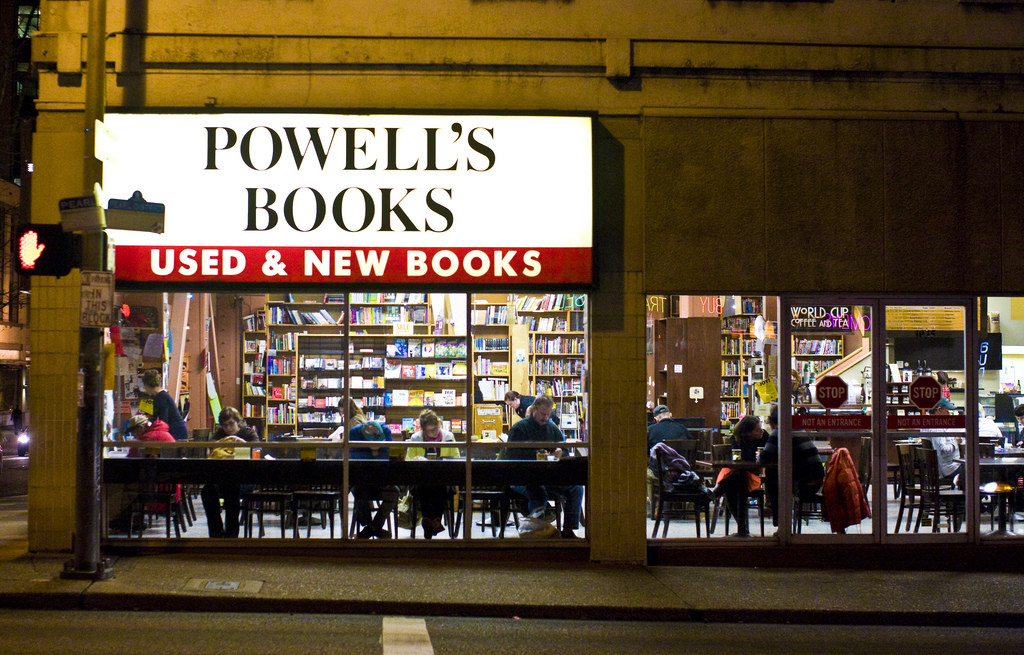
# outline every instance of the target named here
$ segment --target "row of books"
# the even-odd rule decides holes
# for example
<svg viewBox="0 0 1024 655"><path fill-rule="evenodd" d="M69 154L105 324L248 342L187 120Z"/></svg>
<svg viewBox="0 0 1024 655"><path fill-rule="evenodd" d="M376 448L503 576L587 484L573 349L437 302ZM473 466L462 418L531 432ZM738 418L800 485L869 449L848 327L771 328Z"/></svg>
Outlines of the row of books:
<svg viewBox="0 0 1024 655"><path fill-rule="evenodd" d="M842 355L842 343L841 339L797 339L794 344L793 354L819 355Z"/></svg>
<svg viewBox="0 0 1024 655"><path fill-rule="evenodd" d="M327 309L323 308L317 311L302 311L297 309L274 306L268 307L271 325L336 325L343 324L344 316L333 317Z"/></svg>
<svg viewBox="0 0 1024 655"><path fill-rule="evenodd" d="M341 396L326 396L322 397L310 396L306 396L298 399L298 406L299 410L308 408L327 409L335 410L343 400Z"/></svg>
<svg viewBox="0 0 1024 655"><path fill-rule="evenodd" d="M267 348L267 341L264 339L246 339L244 343L244 350L245 354L261 354L265 352Z"/></svg>
<svg viewBox="0 0 1024 655"><path fill-rule="evenodd" d="M466 392L459 392L455 389L443 389L438 391L418 389L394 389L383 393L383 407L460 407L466 405Z"/></svg>
<svg viewBox="0 0 1024 655"><path fill-rule="evenodd" d="M333 377L304 377L300 378L300 388L304 390L325 390L338 389L342 388L342 378L331 376Z"/></svg>
<svg viewBox="0 0 1024 655"><path fill-rule="evenodd" d="M383 376L363 376L355 375L350 377L349 386L352 389L383 389L385 386L385 380Z"/></svg>
<svg viewBox="0 0 1024 655"><path fill-rule="evenodd" d="M304 355L300 355L299 362L300 369L305 370L343 370L344 360L339 357L329 357ZM350 362L350 367L354 366Z"/></svg>
<svg viewBox="0 0 1024 655"><path fill-rule="evenodd" d="M582 327L573 327L572 323L567 319L563 317L549 317L519 316L516 323L527 325L530 332L575 332L582 331Z"/></svg>
<svg viewBox="0 0 1024 655"><path fill-rule="evenodd" d="M574 309L578 310L582 310L585 306L577 305L578 299L586 297L573 294L546 294L542 297L530 296L521 296L516 299L516 308L518 312L529 311L553 311Z"/></svg>
<svg viewBox="0 0 1024 655"><path fill-rule="evenodd" d="M354 307L350 309L351 323L355 325L384 325L402 322L410 322L418 324L426 324L428 320L427 309L425 305L408 307L403 305L389 305L385 306L368 306Z"/></svg>
<svg viewBox="0 0 1024 655"><path fill-rule="evenodd" d="M257 386L248 381L244 381L244 389L243 393L247 396L258 396L262 397L266 395L265 387L261 386Z"/></svg>
<svg viewBox="0 0 1024 655"><path fill-rule="evenodd" d="M530 371L532 375L581 375L584 369L584 363L582 359L559 359L537 358L531 362Z"/></svg>
<svg viewBox="0 0 1024 655"><path fill-rule="evenodd" d="M269 356L267 364L267 370L270 375L289 375L293 373L293 359L289 357Z"/></svg>
<svg viewBox="0 0 1024 655"><path fill-rule="evenodd" d="M585 351L585 342L583 338L579 337L549 337L537 335L533 338L532 352L540 354L583 354Z"/></svg>
<svg viewBox="0 0 1024 655"><path fill-rule="evenodd" d="M350 293L351 303L425 303L427 300L427 294L419 293L369 292L371 293Z"/></svg>
<svg viewBox="0 0 1024 655"><path fill-rule="evenodd" d="M726 336L721 339L722 347L722 355L753 355L754 340L741 337L730 337Z"/></svg>
<svg viewBox="0 0 1024 655"><path fill-rule="evenodd" d="M474 325L508 325L508 310L506 305L492 305L485 308L474 308L471 312L471 320Z"/></svg>
<svg viewBox="0 0 1024 655"><path fill-rule="evenodd" d="M509 376L510 371L510 366L508 361L493 361L487 358L481 357L477 357L474 363L474 374L479 375Z"/></svg>
<svg viewBox="0 0 1024 655"><path fill-rule="evenodd" d="M399 337L385 345L385 353L387 357L415 357L429 358L434 357L443 358L466 357L466 341L462 339L407 338Z"/></svg>
<svg viewBox="0 0 1024 655"><path fill-rule="evenodd" d="M257 404L253 403L243 403L242 408L243 416L250 418L265 418L266 412L266 406L261 403Z"/></svg>
<svg viewBox="0 0 1024 655"><path fill-rule="evenodd" d="M419 364L404 363L400 360L387 358L384 364L384 379L460 379L466 377L467 369L466 361L454 361Z"/></svg>
<svg viewBox="0 0 1024 655"><path fill-rule="evenodd" d="M288 384L277 386L271 386L269 393L269 398L273 400L295 400L295 389L294 385Z"/></svg>
<svg viewBox="0 0 1024 655"><path fill-rule="evenodd" d="M474 339L474 351L478 352L485 351L505 351L509 350L510 344L509 339L504 337L479 337Z"/></svg>
<svg viewBox="0 0 1024 655"><path fill-rule="evenodd" d="M270 350L283 350L292 351L296 350L297 338L295 332L288 332L284 333L274 333L270 341Z"/></svg>
<svg viewBox="0 0 1024 655"><path fill-rule="evenodd" d="M555 378L550 380L541 380L536 382L533 390L535 395L564 396L578 396L582 395L582 383L581 379L577 378L570 380Z"/></svg>
<svg viewBox="0 0 1024 655"><path fill-rule="evenodd" d="M486 401L495 401L504 400L505 395L510 389L508 380L499 378L485 378L477 379L477 385L482 395L482 399Z"/></svg>
<svg viewBox="0 0 1024 655"><path fill-rule="evenodd" d="M262 331L266 329L266 319L264 311L261 310L253 314L249 314L243 317L243 329L247 331Z"/></svg>
<svg viewBox="0 0 1024 655"><path fill-rule="evenodd" d="M279 406L268 406L266 412L266 418L268 423L279 424L294 424L296 415L294 408L289 405L281 405Z"/></svg>
<svg viewBox="0 0 1024 655"><path fill-rule="evenodd" d="M264 364L262 360L256 361L245 361L243 364L243 373L248 376L257 375L262 376L265 372Z"/></svg>

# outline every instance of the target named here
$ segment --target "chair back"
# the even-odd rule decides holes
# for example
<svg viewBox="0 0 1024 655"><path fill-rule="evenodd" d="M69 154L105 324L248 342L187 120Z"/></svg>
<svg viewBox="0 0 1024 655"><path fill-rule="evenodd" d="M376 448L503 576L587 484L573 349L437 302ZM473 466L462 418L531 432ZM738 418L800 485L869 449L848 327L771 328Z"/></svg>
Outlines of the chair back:
<svg viewBox="0 0 1024 655"><path fill-rule="evenodd" d="M915 444L904 443L896 445L898 456L900 474L904 488L909 490L918 484L915 457L914 452L916 448Z"/></svg>
<svg viewBox="0 0 1024 655"><path fill-rule="evenodd" d="M979 449L980 457L985 458L991 458L995 456L995 443L987 442L979 442Z"/></svg>
<svg viewBox="0 0 1024 655"><path fill-rule="evenodd" d="M713 461L718 462L722 462L731 461L732 457L732 449L730 444L716 444L712 446Z"/></svg>
<svg viewBox="0 0 1024 655"><path fill-rule="evenodd" d="M937 452L932 448L923 448L919 447L914 450L918 471L922 494L926 496L931 496L936 497L939 492L939 473Z"/></svg>
<svg viewBox="0 0 1024 655"><path fill-rule="evenodd" d="M872 473L871 460L872 462L871 443L871 437L862 437L861 440L857 469L859 479L866 494L871 482Z"/></svg>
<svg viewBox="0 0 1024 655"><path fill-rule="evenodd" d="M695 466L695 462L697 458L698 448L698 439L678 439L676 440L665 440L665 444L670 447L687 460L691 468Z"/></svg>

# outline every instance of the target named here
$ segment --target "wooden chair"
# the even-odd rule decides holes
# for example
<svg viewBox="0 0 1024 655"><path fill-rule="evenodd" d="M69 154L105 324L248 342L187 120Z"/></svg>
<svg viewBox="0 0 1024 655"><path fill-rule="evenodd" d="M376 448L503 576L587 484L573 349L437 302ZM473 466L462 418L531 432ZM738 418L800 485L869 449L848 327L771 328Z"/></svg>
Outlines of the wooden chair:
<svg viewBox="0 0 1024 655"><path fill-rule="evenodd" d="M252 537L252 527L253 515L257 518L259 530L258 536L262 538L265 534L265 514L269 512L278 514L280 520L281 538L285 538L289 518L295 521L292 513L293 495L291 489L274 487L259 487L243 495L242 500L242 522L244 536L248 538Z"/></svg>
<svg viewBox="0 0 1024 655"><path fill-rule="evenodd" d="M293 538L297 538L300 513L305 509L306 515L307 538L311 537L311 530L314 514L319 512L321 525L329 524L330 538L334 539L335 514L340 514L341 491L337 487L330 485L319 485L306 488L293 490L292 495L294 520L293 525Z"/></svg>
<svg viewBox="0 0 1024 655"><path fill-rule="evenodd" d="M397 502L395 507L388 515L385 521L384 528L391 534L392 538L397 538ZM350 538L355 538L359 530L354 509L351 513L351 517L349 533ZM373 499L371 502L371 510L374 514L380 509L381 499Z"/></svg>
<svg viewBox="0 0 1024 655"><path fill-rule="evenodd" d="M909 532L913 516L914 509L918 509L920 515L920 507L921 488L918 479L917 466L914 453L916 446L910 443L896 444L899 464L900 488L901 489L899 510L895 527L895 532L899 532L905 510L907 515L905 531Z"/></svg>
<svg viewBox="0 0 1024 655"><path fill-rule="evenodd" d="M176 538L180 538L183 531L187 529L185 525L185 511L181 496L180 486L173 484L158 484L138 492L132 500L129 511L129 526L128 535L130 539L137 530L140 537L146 528L147 519L152 520L158 517L163 517L165 524L166 538L170 539L170 531L173 526ZM138 528L136 528L136 519L138 519Z"/></svg>
<svg viewBox="0 0 1024 655"><path fill-rule="evenodd" d="M678 513L684 518L687 511L692 511L697 538L701 538L701 514L703 513L707 537L711 535L711 513L710 500L704 492L680 492L667 490L664 484L664 452L658 451L656 459L656 472L659 483L659 489L657 507L655 514L655 523L651 537L656 538L659 525L663 520L662 538L666 537L673 513ZM692 447L696 450L696 440L682 440L693 442Z"/></svg>
<svg viewBox="0 0 1024 655"><path fill-rule="evenodd" d="M914 452L919 473L920 491L920 506L914 531L918 533L922 520L922 516L930 512L932 516L932 532L937 532L939 528L939 519L941 514L946 513L949 531L959 531L961 511L964 507L965 495L961 490L942 488L939 483L939 469L937 452L932 448L917 447Z"/></svg>

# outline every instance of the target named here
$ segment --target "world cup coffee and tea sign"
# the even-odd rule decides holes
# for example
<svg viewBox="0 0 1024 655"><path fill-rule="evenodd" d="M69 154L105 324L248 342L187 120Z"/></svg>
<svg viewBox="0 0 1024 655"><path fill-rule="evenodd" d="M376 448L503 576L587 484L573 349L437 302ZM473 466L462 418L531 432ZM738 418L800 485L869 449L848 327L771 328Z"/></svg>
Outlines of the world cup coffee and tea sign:
<svg viewBox="0 0 1024 655"><path fill-rule="evenodd" d="M105 115L104 124L118 138L117 158L104 166L104 195L126 199L137 191L166 205L164 234L110 230L116 244L117 280L130 282L307 284L312 283L430 284L500 284L506 286L590 285L593 281L592 125L590 117L566 116L255 114L113 114Z"/></svg>

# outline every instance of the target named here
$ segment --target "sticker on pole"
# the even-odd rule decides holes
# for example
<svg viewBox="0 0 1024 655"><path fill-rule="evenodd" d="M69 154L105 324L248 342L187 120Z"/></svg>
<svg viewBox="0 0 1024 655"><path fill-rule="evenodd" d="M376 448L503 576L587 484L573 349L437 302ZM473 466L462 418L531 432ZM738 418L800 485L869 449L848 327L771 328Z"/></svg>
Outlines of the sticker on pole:
<svg viewBox="0 0 1024 655"><path fill-rule="evenodd" d="M81 275L80 320L80 328L103 328L110 327L114 322L113 286L114 278L113 273L107 272L89 272L83 271Z"/></svg>
<svg viewBox="0 0 1024 655"><path fill-rule="evenodd" d="M932 410L939 402L941 398L942 390L940 383L930 376L921 376L911 382L909 389L909 402L923 411Z"/></svg>
<svg viewBox="0 0 1024 655"><path fill-rule="evenodd" d="M821 378L816 382L815 389L815 398L817 402L827 409L837 409L847 401L848 395L848 389L847 385L839 376L829 375Z"/></svg>

